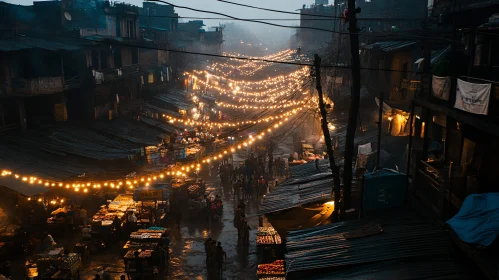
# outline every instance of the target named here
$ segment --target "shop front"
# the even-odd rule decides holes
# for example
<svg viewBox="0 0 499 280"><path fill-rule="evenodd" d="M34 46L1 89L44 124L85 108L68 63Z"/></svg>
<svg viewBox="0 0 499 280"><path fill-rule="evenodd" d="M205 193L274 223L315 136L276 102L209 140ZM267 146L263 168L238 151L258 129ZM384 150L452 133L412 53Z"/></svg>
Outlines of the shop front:
<svg viewBox="0 0 499 280"><path fill-rule="evenodd" d="M499 166L497 141L499 136L499 126L482 117L472 115L443 106L432 103L416 100L414 104L414 110L419 110L423 114L415 116L409 147L412 152L408 162L412 169L411 174L414 179L414 195L422 201L442 219L447 219L455 215L460 208L464 200L469 194L491 192L497 191L496 184L499 174L493 170L498 170Z"/></svg>

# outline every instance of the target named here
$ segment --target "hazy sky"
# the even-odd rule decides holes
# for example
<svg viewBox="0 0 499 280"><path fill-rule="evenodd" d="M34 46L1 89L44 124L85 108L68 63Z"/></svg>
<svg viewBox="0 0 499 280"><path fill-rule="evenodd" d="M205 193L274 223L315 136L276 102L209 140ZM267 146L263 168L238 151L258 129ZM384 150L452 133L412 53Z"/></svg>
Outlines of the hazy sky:
<svg viewBox="0 0 499 280"><path fill-rule="evenodd" d="M219 2L215 0L164 0L167 2L177 5L189 7L204 10L219 12L240 18L264 18L295 19L292 21L272 21L275 23L294 26L299 24L299 15L295 15L271 12L244 7L238 6L231 4ZM279 44L286 43L289 38L295 31L295 29L274 27L257 23L251 23L240 21L234 21L246 26L263 41L272 41ZM272 9L293 12L301 8L304 4L308 5L314 3L314 0L230 0L228 1ZM208 13L202 13L176 7L175 9L179 16L192 17L222 17ZM0 0L15 4L28 5L32 4L34 0ZM220 20L204 20L206 27L211 27L216 26L226 21ZM142 6L142 0L124 0L118 2L124 2L139 6Z"/></svg>
<svg viewBox="0 0 499 280"><path fill-rule="evenodd" d="M180 5L205 10L214 11L241 18L277 18L298 19L299 15L293 15L270 12L248 8L220 2L213 0L164 0L175 5ZM303 6L303 4L312 4L315 0L254 0L250 1L246 0L231 0L231 2L243 3L254 6L293 12ZM177 13L181 16L206 17L220 17L216 15L196 12L184 9L176 8ZM29 5L33 3L33 0L2 0L11 3L25 5ZM139 0L124 0L119 2L129 3L134 5L141 6L143 1ZM283 21L282 24L289 25L296 25L298 21ZM213 21L209 21L207 25L208 26L218 25L220 21L217 20Z"/></svg>

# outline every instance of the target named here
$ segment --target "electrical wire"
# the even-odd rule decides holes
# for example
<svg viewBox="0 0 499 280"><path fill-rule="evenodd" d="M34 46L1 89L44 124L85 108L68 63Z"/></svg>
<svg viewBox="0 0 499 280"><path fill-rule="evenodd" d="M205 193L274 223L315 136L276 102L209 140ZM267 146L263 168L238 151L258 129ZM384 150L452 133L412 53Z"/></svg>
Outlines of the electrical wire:
<svg viewBox="0 0 499 280"><path fill-rule="evenodd" d="M255 20L246 20L221 13L217 12L202 10L194 8L183 6L175 5L166 1L160 0L147 0L153 2L159 2L167 4L177 8L185 9L198 12L214 14L227 17L231 19L244 21L248 22L259 23L272 26L285 28L298 29L303 29L320 31L339 34L344 35L348 35L352 34L360 36L379 37L401 37L417 39L425 39L423 38L446 41L453 42L455 41L447 38L439 37L428 37L416 35L410 35L399 33L381 33L377 34L373 33L354 33L346 32L334 31L327 29L311 27L295 26L282 25L278 24L261 21Z"/></svg>
<svg viewBox="0 0 499 280"><path fill-rule="evenodd" d="M337 19L341 20L345 19L343 17L335 16L319 15L315 14L301 13L291 12L280 10L271 9L260 7L247 5L245 4L237 3L224 0L216 0L219 2L245 7L261 10L273 12L278 13L290 14L295 15L303 15L317 17L322 17L330 19ZM358 20L362 20L383 21L422 21L425 19L418 19L396 18L364 18L362 19L356 19ZM153 0L146 0L149 1L155 1Z"/></svg>
<svg viewBox="0 0 499 280"><path fill-rule="evenodd" d="M176 53L199 55L211 57L226 58L253 61L259 61L280 64L302 66L306 66L313 67L313 64L296 62L279 61L264 59L231 56L196 52L171 49L158 47L152 47L143 45L139 45L129 44L122 42L113 42L107 41L105 42L111 45L116 45L137 48L156 50L161 50ZM410 73L420 73L416 71L406 70L385 69L381 68L361 67L360 70L379 71L387 72ZM321 68L330 68L349 69L353 68L351 66L339 65L322 65ZM66 37L64 38L78 39L98 43L104 43L100 40L95 40L87 38L82 38Z"/></svg>

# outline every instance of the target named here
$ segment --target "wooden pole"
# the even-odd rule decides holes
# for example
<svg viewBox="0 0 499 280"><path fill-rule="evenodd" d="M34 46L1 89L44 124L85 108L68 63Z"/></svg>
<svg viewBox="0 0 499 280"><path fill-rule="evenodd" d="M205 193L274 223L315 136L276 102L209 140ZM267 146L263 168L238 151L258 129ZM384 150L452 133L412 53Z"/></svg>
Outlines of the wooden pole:
<svg viewBox="0 0 499 280"><path fill-rule="evenodd" d="M344 209L349 209L351 206L352 169L354 146L354 142L360 101L360 67L359 44L356 15L355 0L348 0L348 9L349 31L352 73L351 103L347 129L345 150L343 178L344 188L344 203L343 205Z"/></svg>
<svg viewBox="0 0 499 280"><path fill-rule="evenodd" d="M384 95L382 91L380 94L379 114L378 125L378 129L377 148L377 155L376 166L376 170L380 170L381 166L380 164L381 146L381 139L382 127L383 113L383 109Z"/></svg>
<svg viewBox="0 0 499 280"><path fill-rule="evenodd" d="M333 177L333 181L334 205L334 212L332 217L334 221L337 221L339 216L338 213L341 193L340 195L341 188L339 170L335 163L330 133L329 132L327 118L327 114L324 101L323 96L321 81L321 59L318 54L314 54L314 63L316 79L316 87L318 94L319 98L319 107L321 115L321 125L327 150L327 152Z"/></svg>

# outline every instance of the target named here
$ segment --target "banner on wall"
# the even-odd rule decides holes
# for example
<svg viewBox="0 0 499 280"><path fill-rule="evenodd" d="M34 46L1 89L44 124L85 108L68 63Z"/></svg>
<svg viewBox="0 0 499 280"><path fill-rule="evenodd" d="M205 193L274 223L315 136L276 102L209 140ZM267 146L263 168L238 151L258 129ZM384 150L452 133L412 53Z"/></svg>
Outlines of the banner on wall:
<svg viewBox="0 0 499 280"><path fill-rule="evenodd" d="M492 84L479 84L471 83L464 81L460 79L457 79L456 100L454 107L461 110L476 114L487 115L488 111L491 90Z"/></svg>
<svg viewBox="0 0 499 280"><path fill-rule="evenodd" d="M451 84L451 78L449 77L443 77L433 76L432 83L432 92L434 96L440 99L448 101L450 96Z"/></svg>

